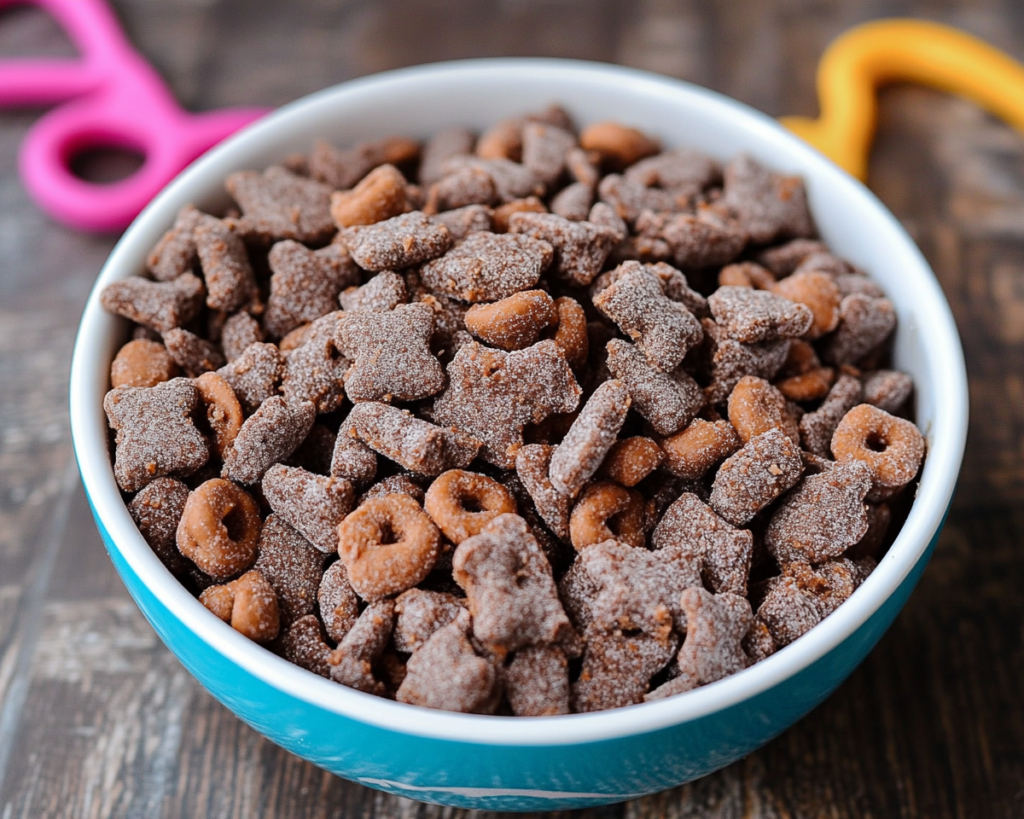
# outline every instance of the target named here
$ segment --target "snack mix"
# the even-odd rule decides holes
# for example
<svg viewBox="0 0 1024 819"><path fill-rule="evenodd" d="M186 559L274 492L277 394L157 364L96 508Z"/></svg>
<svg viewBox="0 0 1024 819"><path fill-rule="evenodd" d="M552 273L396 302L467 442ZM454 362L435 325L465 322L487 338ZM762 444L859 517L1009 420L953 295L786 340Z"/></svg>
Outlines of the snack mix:
<svg viewBox="0 0 1024 819"><path fill-rule="evenodd" d="M104 408L116 438L112 470L140 532L166 566L213 614L265 648L329 680L399 702L476 714L543 716L609 709L672 696L741 671L801 637L844 602L870 573L908 512L926 441L912 421L911 377L887 368L896 311L866 272L833 255L817 235L801 177L779 175L746 154L722 163L690 149L666 149L652 136L613 121L576 128L564 109L501 121L483 135L453 127L421 143L397 136L340 150L325 143L268 169L231 174L225 184L237 207L216 218L187 205L147 259L148 275L110 284L101 303L134 325L113 363Z"/></svg>

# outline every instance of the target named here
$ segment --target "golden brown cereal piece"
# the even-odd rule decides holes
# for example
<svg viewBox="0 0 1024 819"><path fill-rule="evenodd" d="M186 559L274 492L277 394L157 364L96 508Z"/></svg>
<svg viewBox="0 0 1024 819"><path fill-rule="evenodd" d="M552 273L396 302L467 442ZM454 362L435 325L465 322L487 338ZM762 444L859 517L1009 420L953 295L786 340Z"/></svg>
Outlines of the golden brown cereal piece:
<svg viewBox="0 0 1024 819"><path fill-rule="evenodd" d="M562 351L571 368L575 371L580 371L586 365L589 348L586 314L576 299L565 296L555 299L554 304L557 314L557 327L551 338Z"/></svg>
<svg viewBox="0 0 1024 819"><path fill-rule="evenodd" d="M428 575L437 559L441 535L430 518L413 499L406 495L393 494L368 500L344 519L338 528L338 552L348 571L349 582L363 600L374 600L396 594L418 584Z"/></svg>
<svg viewBox="0 0 1024 819"><path fill-rule="evenodd" d="M729 286L748 287L761 290L770 290L775 286L776 282L775 278L768 270L753 262L742 262L727 265L719 271L718 280L719 286Z"/></svg>
<svg viewBox="0 0 1024 819"><path fill-rule="evenodd" d="M687 624L686 638L675 660L680 674L645 696L645 702L687 691L724 678L749 666L752 662L743 649L742 643L755 619L749 603L745 598L729 593L713 594L698 586L684 590L679 603L685 612Z"/></svg>
<svg viewBox="0 0 1024 819"><path fill-rule="evenodd" d="M455 712L488 714L493 712L498 704L497 671L492 663L477 655L468 637L470 618L466 612L436 632L414 653L407 665L407 674L396 694L396 698L399 702Z"/></svg>
<svg viewBox="0 0 1024 819"><path fill-rule="evenodd" d="M330 202L330 212L335 223L342 228L358 225L368 225L397 216L409 210L406 195L406 179L393 165L386 164L377 167L366 176L351 190L332 192Z"/></svg>
<svg viewBox="0 0 1024 819"><path fill-rule="evenodd" d="M710 504L718 514L734 525L741 526L750 521L756 513L794 486L798 481L804 469L798 446L779 429L774 428L752 438L736 453L724 462L717 472L710 497Z"/></svg>
<svg viewBox="0 0 1024 819"><path fill-rule="evenodd" d="M498 122L479 137L476 147L476 155L485 159L495 159L502 158L518 162L521 156L522 148L522 134L523 120L519 118L509 118Z"/></svg>
<svg viewBox="0 0 1024 819"><path fill-rule="evenodd" d="M813 317L811 325L803 336L808 339L817 339L837 328L840 318L840 292L832 277L820 271L804 271L792 275L783 279L772 287L774 292L792 301L803 304L810 309Z"/></svg>
<svg viewBox="0 0 1024 819"><path fill-rule="evenodd" d="M636 436L616 441L608 452L596 474L600 478L604 478L626 487L633 487L660 466L665 456L661 449L653 439L641 436Z"/></svg>
<svg viewBox="0 0 1024 819"><path fill-rule="evenodd" d="M684 492L665 511L651 536L652 548L657 552L668 549L679 549L698 573L698 580L690 585L700 585L700 579L716 593L727 592L743 596L747 594L747 585L754 547L753 536L749 530L734 528L691 492Z"/></svg>
<svg viewBox="0 0 1024 819"><path fill-rule="evenodd" d="M506 233L509 229L509 221L513 214L530 212L537 213L548 213L547 209L541 200L533 195L525 198L512 200L494 208L492 219L495 233Z"/></svg>
<svg viewBox="0 0 1024 819"><path fill-rule="evenodd" d="M517 651L512 661L503 668L504 688L514 715L538 717L565 714L569 713L569 688L568 665L563 648L556 646L530 646Z"/></svg>
<svg viewBox="0 0 1024 819"><path fill-rule="evenodd" d="M263 477L261 485L265 499L274 512L303 535L311 543L323 553L331 553L337 549L337 526L352 509L354 498L354 488L347 479L314 474L303 469L278 463L272 466Z"/></svg>
<svg viewBox="0 0 1024 819"><path fill-rule="evenodd" d="M592 623L585 633L586 645L583 666L579 679L571 686L571 703L573 712L590 712L621 707L641 702L649 687L650 679L669 663L676 651L678 639L673 637L668 643L640 632L627 634L617 630L608 631Z"/></svg>
<svg viewBox="0 0 1024 819"><path fill-rule="evenodd" d="M577 495L583 486L598 469L615 440L625 420L631 401L624 384L616 379L602 383L588 400L552 456L549 472L552 485L558 491L573 497Z"/></svg>
<svg viewBox="0 0 1024 819"><path fill-rule="evenodd" d="M800 402L814 401L826 396L835 379L836 372L833 368L819 366L804 373L783 378L774 385L789 400Z"/></svg>
<svg viewBox="0 0 1024 819"><path fill-rule="evenodd" d="M587 126L580 134L580 146L586 151L593 151L597 153L602 162L615 169L625 168L644 158L659 153L660 143L655 139L634 128L612 121L606 121Z"/></svg>
<svg viewBox="0 0 1024 819"><path fill-rule="evenodd" d="M780 391L764 380L753 376L743 376L733 389L728 399L728 418L744 444L752 438L774 428L779 429L798 445L800 442L800 430L797 423L788 410L785 398Z"/></svg>
<svg viewBox="0 0 1024 819"><path fill-rule="evenodd" d="M544 290L530 290L519 292L498 301L487 304L473 304L465 314L465 323L468 330L487 344L506 350L522 349L536 342L543 330L558 321L558 313L551 297Z"/></svg>
<svg viewBox="0 0 1024 819"><path fill-rule="evenodd" d="M274 396L265 400L251 417L245 421L225 457L221 476L245 484L253 484L260 480L271 466L292 454L306 438L315 420L316 410L311 402L292 403L280 396Z"/></svg>
<svg viewBox="0 0 1024 819"><path fill-rule="evenodd" d="M248 493L229 481L217 477L202 484L190 494L178 526L176 539L179 551L197 565L200 570L215 579L226 579L249 568L256 561L258 541L262 527L257 503Z"/></svg>
<svg viewBox="0 0 1024 819"><path fill-rule="evenodd" d="M799 420L799 427L804 449L818 456L828 457L832 437L840 421L850 409L862 402L862 385L856 377L843 373L838 378L817 410L806 414Z"/></svg>
<svg viewBox="0 0 1024 819"><path fill-rule="evenodd" d="M393 641L395 646L399 651L411 653L424 645L434 633L456 619L458 615L466 610L463 601L451 594L414 588L406 591L397 597L395 610L397 617Z"/></svg>
<svg viewBox="0 0 1024 819"><path fill-rule="evenodd" d="M503 658L510 652L529 645L558 643L567 638L572 629L559 599L548 561L525 521L515 514L498 515L481 533L462 542L453 555L453 577L466 592L474 636L494 657Z"/></svg>
<svg viewBox="0 0 1024 819"><path fill-rule="evenodd" d="M319 621L315 615L309 614L298 619L285 629L277 647L283 658L322 677L330 678L330 667L328 659L333 650L325 641Z"/></svg>
<svg viewBox="0 0 1024 819"><path fill-rule="evenodd" d="M273 588L276 593L282 628L288 626L301 617L312 614L316 609L317 592L323 573L325 555L309 542L297 531L277 515L271 514L265 520L261 530L258 546L258 557L253 568L261 573Z"/></svg>
<svg viewBox="0 0 1024 819"><path fill-rule="evenodd" d="M447 538L457 545L466 539L478 534L497 516L508 513L515 514L517 510L515 500L509 490L495 480L484 475L457 469L447 471L436 478L426 492L424 504L425 510Z"/></svg>
<svg viewBox="0 0 1024 819"><path fill-rule="evenodd" d="M667 468L675 475L686 480L699 480L716 463L731 455L743 444L733 426L727 421L721 420L713 422L697 418L684 430L660 441Z"/></svg>
<svg viewBox="0 0 1024 819"><path fill-rule="evenodd" d="M570 520L570 537L573 547L578 551L606 540L616 540L630 546L640 548L644 546L646 540L645 525L645 503L639 492L608 482L597 482L587 485L573 509Z"/></svg>
<svg viewBox="0 0 1024 819"><path fill-rule="evenodd" d="M137 491L156 478L168 476L182 477L192 474L207 462L209 454L206 440L193 423L192 415L199 403L199 392L189 379L178 378L150 387L122 387L113 389L105 395L103 405L110 425L116 432L114 466L115 479L122 490L128 492Z"/></svg>
<svg viewBox="0 0 1024 819"><path fill-rule="evenodd" d="M830 558L837 557L860 541L868 529L868 519L864 499L871 487L871 471L863 462L855 460L840 461L824 472L805 478L776 508L764 533L764 545L780 564L799 562L818 564Z"/></svg>
<svg viewBox="0 0 1024 819"><path fill-rule="evenodd" d="M433 412L435 422L457 430L484 442L480 455L489 462L507 469L514 467L516 454L523 444L523 428L529 423L539 423L553 413L568 413L576 409L581 391L569 367L556 344L545 339L523 350L507 353L472 342L461 347L448 367L448 388L434 401ZM448 467L469 465L451 463Z"/></svg>
<svg viewBox="0 0 1024 819"><path fill-rule="evenodd" d="M379 600L369 605L363 612L328 660L331 667L331 680L364 692L383 696L386 687L375 677L373 669L389 642L393 627L394 600Z"/></svg>
<svg viewBox="0 0 1024 819"><path fill-rule="evenodd" d="M252 570L226 585L209 587L199 597L200 602L218 617L231 625L234 629L255 642L269 642L277 636L280 626L277 598L274 590L259 571Z"/></svg>
<svg viewBox="0 0 1024 819"><path fill-rule="evenodd" d="M206 372L194 381L195 385L199 392L205 411L205 417L213 437L212 444L214 450L221 459L233 443L243 423L242 409L230 385L219 374L212 372Z"/></svg>
<svg viewBox="0 0 1024 819"><path fill-rule="evenodd" d="M910 482L917 474L925 453L925 439L913 422L893 416L878 408L867 404L861 404L850 410L840 422L832 438L831 451L838 461L858 460L864 462L872 472L872 490L866 498L870 501L884 499Z"/></svg>
<svg viewBox="0 0 1024 819"><path fill-rule="evenodd" d="M359 615L359 598L349 582L347 571L343 562L339 560L329 566L322 576L317 593L317 601L321 618L331 639L337 642L341 642L354 625Z"/></svg>
<svg viewBox="0 0 1024 819"><path fill-rule="evenodd" d="M563 540L569 540L569 528L571 497L559 491L552 486L549 476L550 461L556 447L540 444L531 444L522 447L518 452L516 459L517 474L536 507L537 512L555 535Z"/></svg>
<svg viewBox="0 0 1024 819"><path fill-rule="evenodd" d="M201 311L206 291L202 280L191 273L187 272L171 281L165 282L154 282L138 277L133 277L107 285L101 295L101 304L107 310L162 333L188 323Z"/></svg>
<svg viewBox="0 0 1024 819"><path fill-rule="evenodd" d="M180 373L177 366L164 346L158 342L146 339L136 339L127 343L120 349L111 366L111 384L112 388L123 387L152 387L176 377Z"/></svg>

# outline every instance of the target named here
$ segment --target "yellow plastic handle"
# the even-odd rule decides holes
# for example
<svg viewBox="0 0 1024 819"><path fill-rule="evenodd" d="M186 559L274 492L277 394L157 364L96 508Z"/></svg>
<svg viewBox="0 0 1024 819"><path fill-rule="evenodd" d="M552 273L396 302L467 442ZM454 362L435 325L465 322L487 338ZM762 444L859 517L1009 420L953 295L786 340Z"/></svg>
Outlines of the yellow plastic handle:
<svg viewBox="0 0 1024 819"><path fill-rule="evenodd" d="M819 149L847 171L862 180L866 177L869 153L876 122L876 88L890 82L914 82L968 98L1024 133L1024 65L975 37L943 25L920 20L894 19L872 22L851 29L832 42L824 54L818 67L817 84L821 115L817 120L801 117L785 117L780 120L784 126Z"/></svg>

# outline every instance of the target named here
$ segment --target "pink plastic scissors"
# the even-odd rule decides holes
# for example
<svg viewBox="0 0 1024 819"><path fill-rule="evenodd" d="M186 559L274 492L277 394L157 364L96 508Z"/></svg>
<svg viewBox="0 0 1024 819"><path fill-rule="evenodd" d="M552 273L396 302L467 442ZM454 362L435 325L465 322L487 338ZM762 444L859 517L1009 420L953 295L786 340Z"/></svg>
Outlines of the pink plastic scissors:
<svg viewBox="0 0 1024 819"><path fill-rule="evenodd" d="M20 174L31 196L52 217L74 228L93 231L122 230L179 171L210 147L265 113L267 109L230 109L195 115L181 109L155 70L127 42L112 11L100 0L0 0L0 8L17 4L37 6L47 11L65 30L82 55L80 59L20 59L0 62L0 107L33 106L49 103L64 103L43 116L30 130L20 150ZM127 178L108 184L88 182L72 174L68 162L82 150L101 147L124 148L140 152L145 157L141 167Z"/></svg>

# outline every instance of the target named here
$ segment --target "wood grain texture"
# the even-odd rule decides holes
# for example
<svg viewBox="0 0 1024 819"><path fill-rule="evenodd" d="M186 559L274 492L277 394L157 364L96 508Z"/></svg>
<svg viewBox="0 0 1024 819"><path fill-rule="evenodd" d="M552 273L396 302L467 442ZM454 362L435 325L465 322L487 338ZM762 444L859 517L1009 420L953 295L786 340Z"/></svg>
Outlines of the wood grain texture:
<svg viewBox="0 0 1024 819"><path fill-rule="evenodd" d="M869 183L918 240L947 293L962 334L970 376L972 421L969 448L950 520L917 592L879 646L832 698L791 730L752 756L698 782L631 803L582 812L578 816L638 819L698 817L1014 817L1024 815L1024 711L1019 704L1024 668L1024 275L1024 138L964 102L922 89L900 87L884 91ZM461 817L470 815L389 796L332 777L265 741L209 697L162 646L122 588L101 546L75 475L66 419L66 377L74 329L82 303L115 237L79 236L48 221L31 206L15 174L16 150L35 113L0 114L0 607L0 819L87 817ZM963 27L1024 60L1024 7L1009 0L631 0L296 1L244 0L122 0L114 4L132 41L155 63L184 104L197 109L232 104L276 105L348 77L419 62L487 55L550 55L619 62L699 82L775 114L815 114L814 67L825 44L851 25L879 16L919 15ZM33 11L0 13L0 56L72 53L58 31Z"/></svg>

